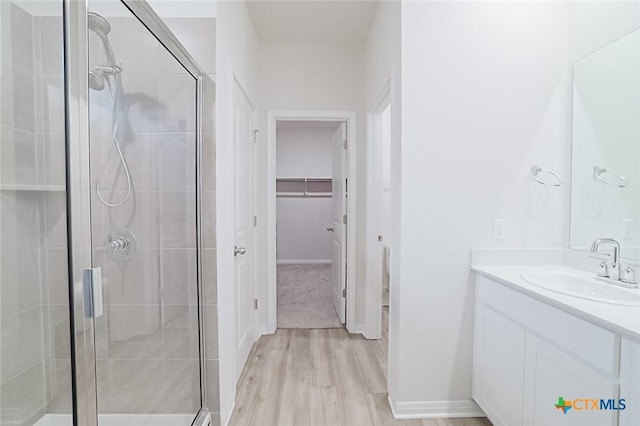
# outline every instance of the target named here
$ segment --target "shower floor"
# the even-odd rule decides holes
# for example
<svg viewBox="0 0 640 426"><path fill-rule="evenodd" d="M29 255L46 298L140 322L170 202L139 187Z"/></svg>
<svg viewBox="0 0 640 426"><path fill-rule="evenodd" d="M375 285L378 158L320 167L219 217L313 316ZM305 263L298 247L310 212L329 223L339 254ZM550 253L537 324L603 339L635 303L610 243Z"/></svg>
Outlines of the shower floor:
<svg viewBox="0 0 640 426"><path fill-rule="evenodd" d="M140 415L133 414L105 414L99 416L99 426L191 426L196 415L174 414ZM72 426L72 420L70 415L46 414L33 426Z"/></svg>

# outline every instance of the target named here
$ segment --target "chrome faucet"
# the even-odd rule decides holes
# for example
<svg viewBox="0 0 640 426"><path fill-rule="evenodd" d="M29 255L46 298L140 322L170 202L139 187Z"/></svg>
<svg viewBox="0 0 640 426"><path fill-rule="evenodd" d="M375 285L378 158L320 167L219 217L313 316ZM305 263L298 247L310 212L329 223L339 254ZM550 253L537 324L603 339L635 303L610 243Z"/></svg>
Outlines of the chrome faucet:
<svg viewBox="0 0 640 426"><path fill-rule="evenodd" d="M613 280L619 280L620 276L620 268L619 263L620 247L619 243L615 240L610 238L601 238L594 241L591 247L591 251L595 253L597 252L601 244L609 244L613 246L613 257L611 265L608 268L608 272L607 277Z"/></svg>

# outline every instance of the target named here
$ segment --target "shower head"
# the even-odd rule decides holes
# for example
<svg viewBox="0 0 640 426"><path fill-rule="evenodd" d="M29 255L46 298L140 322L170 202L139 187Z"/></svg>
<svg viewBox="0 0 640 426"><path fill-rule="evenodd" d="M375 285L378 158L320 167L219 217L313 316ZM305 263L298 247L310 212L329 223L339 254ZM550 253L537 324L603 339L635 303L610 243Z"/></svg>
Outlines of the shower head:
<svg viewBox="0 0 640 426"><path fill-rule="evenodd" d="M93 71L89 71L88 75L88 79L89 87L94 90L99 91L104 90L106 81L105 80L104 73L98 69L94 69Z"/></svg>
<svg viewBox="0 0 640 426"><path fill-rule="evenodd" d="M88 28L99 35L107 35L111 31L111 27L109 23L105 18L98 14L93 12L88 12Z"/></svg>
<svg viewBox="0 0 640 426"><path fill-rule="evenodd" d="M98 36L102 43L107 57L107 62L102 65L95 66L92 71L89 71L89 87L94 90L103 90L108 82L107 80L108 76L116 76L122 72L122 66L117 63L113 50L108 38L111 28L109 22L102 16L93 12L88 12L88 28Z"/></svg>

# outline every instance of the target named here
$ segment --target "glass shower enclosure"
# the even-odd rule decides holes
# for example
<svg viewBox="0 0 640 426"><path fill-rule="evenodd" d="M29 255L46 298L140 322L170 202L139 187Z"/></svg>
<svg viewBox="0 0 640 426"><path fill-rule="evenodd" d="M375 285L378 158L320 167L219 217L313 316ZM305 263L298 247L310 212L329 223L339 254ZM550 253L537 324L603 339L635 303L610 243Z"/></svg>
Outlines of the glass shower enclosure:
<svg viewBox="0 0 640 426"><path fill-rule="evenodd" d="M200 195L203 75L198 66L146 2L129 0L49 1L0 0L2 74L0 131L0 426L94 425L179 426L209 424L205 393L204 333L201 280Z"/></svg>

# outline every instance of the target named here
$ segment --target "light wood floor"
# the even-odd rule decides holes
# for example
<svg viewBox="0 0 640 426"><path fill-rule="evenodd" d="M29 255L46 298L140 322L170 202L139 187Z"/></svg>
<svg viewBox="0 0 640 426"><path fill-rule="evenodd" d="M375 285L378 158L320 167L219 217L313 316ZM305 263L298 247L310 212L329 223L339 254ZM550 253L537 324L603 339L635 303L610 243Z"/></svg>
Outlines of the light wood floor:
<svg viewBox="0 0 640 426"><path fill-rule="evenodd" d="M387 352L388 338L387 327L383 327L383 338L379 340L366 340L359 335L348 334L344 329L285 330L280 328L274 335L262 336L254 346L239 381L235 408L230 422L231 426L392 426L483 426L491 424L484 418L413 420L394 420L387 399ZM388 308L384 308L384 325L388 323Z"/></svg>

